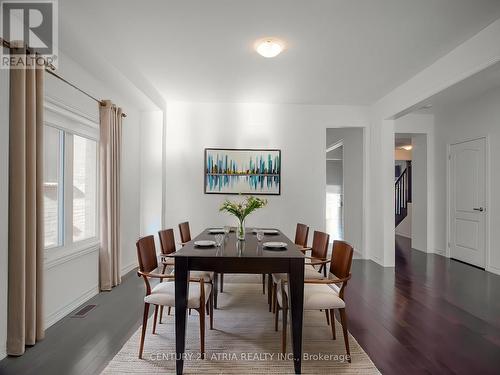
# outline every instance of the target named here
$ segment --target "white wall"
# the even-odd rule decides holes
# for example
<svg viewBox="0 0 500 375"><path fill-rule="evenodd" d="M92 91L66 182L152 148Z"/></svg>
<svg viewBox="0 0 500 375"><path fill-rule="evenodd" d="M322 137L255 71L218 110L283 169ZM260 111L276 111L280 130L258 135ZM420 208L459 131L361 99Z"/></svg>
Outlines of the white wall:
<svg viewBox="0 0 500 375"><path fill-rule="evenodd" d="M412 218L411 222L412 226L412 239L411 244L412 248L426 252L429 252L428 243L428 219L429 221L428 210L430 208L428 204L428 189L429 185L427 169L428 169L427 156L427 134L417 134L412 136L413 153L412 168Z"/></svg>
<svg viewBox="0 0 500 375"><path fill-rule="evenodd" d="M417 109L429 98L447 88L500 61L500 20L496 20L477 34L386 95L371 106L370 127L370 162L368 187L370 192L369 199L374 201L368 208L369 220L372 224L369 228L367 241L370 245L370 257L385 266L394 266L394 194L389 194L393 180L393 163L394 135L394 123L393 119ZM428 241L432 241L433 232L428 230Z"/></svg>
<svg viewBox="0 0 500 375"><path fill-rule="evenodd" d="M7 310L8 260L8 185L9 171L8 167L9 159L9 79L8 71L4 69L0 69L0 359L4 357L6 352Z"/></svg>
<svg viewBox="0 0 500 375"><path fill-rule="evenodd" d="M122 268L125 272L135 265L135 241L139 234L139 182L137 177L139 173L139 112L127 99L94 77L64 54L61 53L58 73L70 81L87 90L99 98L110 98L118 104L123 105L128 116L124 121L123 138L123 161L124 167L122 173L122 211L121 215L122 227L121 237L122 245ZM89 249L76 256L72 256L57 260L47 261L45 267L45 318L49 326L97 292L98 278L98 249ZM0 75L2 81L0 95L1 114L0 123L0 151L2 155L0 159L0 224L0 278L0 343L0 357L5 351L6 331L7 281L7 244L8 162L8 98L7 71L1 70ZM64 104L85 115L98 121L98 108L96 103L51 76L46 75L46 95Z"/></svg>
<svg viewBox="0 0 500 375"><path fill-rule="evenodd" d="M141 116L140 129L140 197L141 201L140 208L140 235L142 236L154 234L157 245L157 249L159 252L157 232L162 229L163 171L163 112L157 111L155 112L143 112Z"/></svg>
<svg viewBox="0 0 500 375"><path fill-rule="evenodd" d="M336 186L343 187L343 160L326 160L326 184L332 186Z"/></svg>
<svg viewBox="0 0 500 375"><path fill-rule="evenodd" d="M129 272L136 264L135 242L139 235L140 196L139 178L139 143L140 135L139 130L140 112L126 96L120 94L73 61L68 55L60 54L58 73L66 79L89 92L96 97L112 99L116 104L122 106L127 116L124 120L122 139L122 172L121 213L120 217L122 229L120 234L121 246L121 263L122 273ZM98 292L98 252L97 248L92 251L85 252L79 257L70 257L66 262L50 261L46 266L45 289L45 313L48 325L53 323L92 296ZM47 74L46 85L46 95L73 108L98 122L98 104L67 85ZM71 289L66 286L71 284ZM65 281L71 280L70 284Z"/></svg>
<svg viewBox="0 0 500 375"><path fill-rule="evenodd" d="M500 233L498 229L500 225L500 198L497 193L500 189L500 169L498 164L500 159L500 87L465 103L459 103L455 105L436 109L435 119L436 127L436 168L435 172L436 188L436 245L437 249L444 251L446 247L446 221L447 217L446 206L447 197L446 182L447 154L447 145L454 143L486 136L489 140L490 182L489 181L490 200L487 210L489 217L490 249L486 262L488 270L500 274Z"/></svg>
<svg viewBox="0 0 500 375"><path fill-rule="evenodd" d="M364 254L363 243L363 175L364 154L363 151L363 129L359 128L341 128L337 129L327 129L326 147L330 146L342 140L343 144L344 180L344 236L345 240L353 245L357 252Z"/></svg>
<svg viewBox="0 0 500 375"><path fill-rule="evenodd" d="M203 173L204 147L257 148L278 148L282 150L282 195L267 197L270 205L248 218L248 225L279 226L289 236L294 235L296 222L308 223L312 229L325 229L325 160L326 128L351 126L358 127L367 126L367 110L362 107L340 106L276 105L254 104L232 104L218 103L214 104L176 103L172 102L167 104L166 153L166 195L165 226L177 228L179 222L189 219L193 233L199 233L204 227L225 224L234 224L234 219L217 211L225 196L219 195L204 195L203 190L204 178Z"/></svg>

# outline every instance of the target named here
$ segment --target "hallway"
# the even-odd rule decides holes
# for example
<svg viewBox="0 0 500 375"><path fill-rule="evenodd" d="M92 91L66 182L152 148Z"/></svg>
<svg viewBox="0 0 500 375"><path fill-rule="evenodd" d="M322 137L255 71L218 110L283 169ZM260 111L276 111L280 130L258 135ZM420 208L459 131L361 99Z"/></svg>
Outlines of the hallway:
<svg viewBox="0 0 500 375"><path fill-rule="evenodd" d="M382 268L372 261L358 260L353 262L353 278L347 289L347 299L350 303L350 329L353 335L367 352L383 374L439 373L476 374L497 374L500 367L500 303L500 277L456 261L432 254L427 254L411 249L409 239L396 237L396 268Z"/></svg>

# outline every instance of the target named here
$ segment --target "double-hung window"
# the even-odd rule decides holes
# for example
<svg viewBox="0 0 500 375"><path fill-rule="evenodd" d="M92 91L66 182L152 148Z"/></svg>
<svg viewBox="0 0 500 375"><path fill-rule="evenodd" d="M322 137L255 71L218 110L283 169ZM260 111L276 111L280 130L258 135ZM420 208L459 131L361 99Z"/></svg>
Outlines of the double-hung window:
<svg viewBox="0 0 500 375"><path fill-rule="evenodd" d="M90 118L69 108L51 101L46 101L45 106L44 141L44 176L43 183L44 205L44 224L45 246L48 260L68 255L96 246L98 242L98 140L99 133L97 121Z"/></svg>

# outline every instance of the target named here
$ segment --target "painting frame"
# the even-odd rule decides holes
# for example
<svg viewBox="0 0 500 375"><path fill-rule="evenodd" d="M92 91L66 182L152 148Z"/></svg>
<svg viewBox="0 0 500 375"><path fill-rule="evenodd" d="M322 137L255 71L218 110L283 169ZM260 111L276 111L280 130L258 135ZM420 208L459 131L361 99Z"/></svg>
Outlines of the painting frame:
<svg viewBox="0 0 500 375"><path fill-rule="evenodd" d="M207 147L204 150L203 181L204 181L204 194L210 195L214 194L219 195L258 195L281 196L281 171L282 153L281 149L271 148L234 148L212 147ZM227 152L227 153L244 152L260 154L265 153L276 153L279 160L278 173L272 175L278 178L277 189L276 191L265 191L261 192L257 191L239 191L241 192L233 191L218 191L210 190L208 186L208 177L212 174L208 172L207 163L209 152Z"/></svg>

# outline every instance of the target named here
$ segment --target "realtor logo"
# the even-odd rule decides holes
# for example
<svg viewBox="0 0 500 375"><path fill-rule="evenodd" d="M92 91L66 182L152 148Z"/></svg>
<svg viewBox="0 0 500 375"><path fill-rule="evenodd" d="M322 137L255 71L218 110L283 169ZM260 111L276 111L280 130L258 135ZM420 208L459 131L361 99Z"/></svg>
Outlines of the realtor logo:
<svg viewBox="0 0 500 375"><path fill-rule="evenodd" d="M50 64L56 60L57 52L58 33L57 26L57 0L47 0L41 1L33 0L31 1L1 1L0 5L2 38L10 43L21 41L28 47L30 51L44 57ZM7 49L2 52L6 55L13 53ZM2 59L3 66L6 60Z"/></svg>

